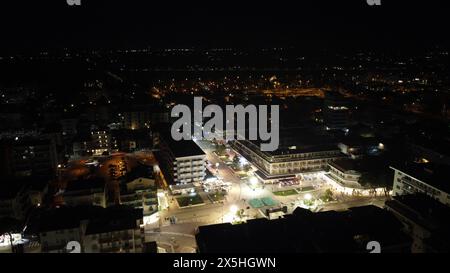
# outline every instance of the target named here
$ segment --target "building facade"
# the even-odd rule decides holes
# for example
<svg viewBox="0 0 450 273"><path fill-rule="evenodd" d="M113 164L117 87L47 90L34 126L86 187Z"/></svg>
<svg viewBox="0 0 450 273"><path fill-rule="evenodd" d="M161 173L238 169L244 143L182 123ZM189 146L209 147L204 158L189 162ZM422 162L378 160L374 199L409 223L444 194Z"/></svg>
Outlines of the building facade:
<svg viewBox="0 0 450 273"><path fill-rule="evenodd" d="M81 206L79 207L64 207L42 211L40 217L35 220L32 219L26 232L29 235L38 235L40 245L42 253L65 253L70 251L67 246L69 242L75 242L79 244L81 253L142 253L145 240L143 225L143 218L142 209L137 209L127 206L115 206L106 208L102 208L93 206Z"/></svg>
<svg viewBox="0 0 450 273"><path fill-rule="evenodd" d="M143 223L142 214L142 210L130 210L130 215L123 217L107 217L91 220L87 225L83 238L83 248L85 253L142 253L145 241L144 228L140 228Z"/></svg>
<svg viewBox="0 0 450 273"><path fill-rule="evenodd" d="M158 206L157 189L154 178L147 178L141 177L128 182L123 186L121 190L120 197L121 204L129 206L136 208L142 209L144 217L148 216L154 213L158 212Z"/></svg>
<svg viewBox="0 0 450 273"><path fill-rule="evenodd" d="M349 106L347 101L341 96L335 92L325 92L324 108L323 112L325 125L327 130L346 130L349 125Z"/></svg>
<svg viewBox="0 0 450 273"><path fill-rule="evenodd" d="M357 170L349 163L350 159L345 159L341 160L337 160L329 163L329 174L328 172L329 177L344 187L357 188L357 189L361 188L359 181L361 176L361 172Z"/></svg>
<svg viewBox="0 0 450 273"><path fill-rule="evenodd" d="M99 178L94 179L80 180L75 181L71 181L68 185L64 190L63 195L64 204L69 206L92 205L103 207L106 207L106 185L104 180Z"/></svg>
<svg viewBox="0 0 450 273"><path fill-rule="evenodd" d="M256 175L259 179L265 182L269 181L273 182L272 177L280 177L298 174L299 173L326 170L329 162L344 156L335 145L317 145L311 146L305 149L297 149L297 147L292 147L289 149L280 149L275 152L264 152L260 151L259 146L251 141L243 140L238 140L230 143L231 147L258 168Z"/></svg>
<svg viewBox="0 0 450 273"><path fill-rule="evenodd" d="M53 141L46 139L24 139L17 137L14 139L0 141L0 162L2 162L0 170L4 176L21 176L42 175L46 175L54 173L57 167L57 157L56 146Z"/></svg>
<svg viewBox="0 0 450 273"><path fill-rule="evenodd" d="M206 154L192 141L175 141L168 137L161 137L159 142L161 154L161 170L169 184L184 184L203 181L203 180L206 175Z"/></svg>
<svg viewBox="0 0 450 273"><path fill-rule="evenodd" d="M394 170L393 195L395 196L419 193L423 193L440 202L443 204L450 206L450 190L448 184L447 184L449 172L444 167L437 169L432 166L417 164L399 167L390 167Z"/></svg>

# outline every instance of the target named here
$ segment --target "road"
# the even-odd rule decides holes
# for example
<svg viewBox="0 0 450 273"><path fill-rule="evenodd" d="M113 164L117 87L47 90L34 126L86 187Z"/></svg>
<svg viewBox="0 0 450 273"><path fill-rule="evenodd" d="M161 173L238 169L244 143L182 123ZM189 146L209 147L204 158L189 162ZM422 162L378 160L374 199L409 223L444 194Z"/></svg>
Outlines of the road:
<svg viewBox="0 0 450 273"><path fill-rule="evenodd" d="M196 249L195 232L197 225L193 224L179 224L161 228L156 231L149 231L151 230L145 232L145 239L147 242L152 241L156 241L159 247L163 247L166 252L171 253L194 253Z"/></svg>
<svg viewBox="0 0 450 273"><path fill-rule="evenodd" d="M338 211L347 210L348 208L355 207L370 205L374 205L383 208L385 202L388 198L384 196L381 196L377 197L361 197L353 198L353 200L350 200L340 201L336 203L329 203L319 206L321 207L323 211L334 210Z"/></svg>

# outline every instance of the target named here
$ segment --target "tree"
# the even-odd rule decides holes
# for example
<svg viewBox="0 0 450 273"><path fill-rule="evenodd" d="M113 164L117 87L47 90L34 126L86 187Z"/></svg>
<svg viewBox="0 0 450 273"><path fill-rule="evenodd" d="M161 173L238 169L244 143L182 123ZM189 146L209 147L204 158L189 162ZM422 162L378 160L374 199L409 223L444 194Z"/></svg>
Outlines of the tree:
<svg viewBox="0 0 450 273"><path fill-rule="evenodd" d="M390 179L390 175L384 170L379 170L381 171L377 173L373 172L366 172L361 175L358 182L364 187L373 189L380 188L388 188L392 185L392 180Z"/></svg>
<svg viewBox="0 0 450 273"><path fill-rule="evenodd" d="M242 218L243 218L245 212L244 209L241 209L237 211L237 217Z"/></svg>
<svg viewBox="0 0 450 273"><path fill-rule="evenodd" d="M394 161L395 163L395 157L398 156L394 153L386 153L382 156L368 157L364 162L367 167L360 177L358 182L365 188L374 190L378 188L384 188L386 194L392 186L392 180L393 182L392 173L388 166Z"/></svg>
<svg viewBox="0 0 450 273"><path fill-rule="evenodd" d="M240 163L240 159L239 156L235 155L233 159L233 163L237 165L241 164Z"/></svg>
<svg viewBox="0 0 450 273"><path fill-rule="evenodd" d="M224 155L226 150L226 148L224 144L219 144L218 146L217 144L216 153L219 155Z"/></svg>
<svg viewBox="0 0 450 273"><path fill-rule="evenodd" d="M323 194L321 198L323 200L321 201L328 202L330 201L333 200L333 192L329 189L327 189L324 194Z"/></svg>
<svg viewBox="0 0 450 273"><path fill-rule="evenodd" d="M238 156L236 154L233 159L233 163L236 169L240 170L241 168L240 160Z"/></svg>
<svg viewBox="0 0 450 273"><path fill-rule="evenodd" d="M244 165L243 169L245 172L249 172L251 169L251 165L249 164L245 164L247 165Z"/></svg>

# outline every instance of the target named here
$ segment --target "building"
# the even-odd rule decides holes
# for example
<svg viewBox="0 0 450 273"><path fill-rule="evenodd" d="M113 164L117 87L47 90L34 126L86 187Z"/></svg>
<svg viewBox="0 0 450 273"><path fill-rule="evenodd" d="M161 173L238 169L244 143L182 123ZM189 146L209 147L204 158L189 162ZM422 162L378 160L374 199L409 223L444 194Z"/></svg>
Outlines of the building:
<svg viewBox="0 0 450 273"><path fill-rule="evenodd" d="M174 195L185 195L196 192L195 191L195 185L192 183L186 183L188 184L170 185L170 186L171 193Z"/></svg>
<svg viewBox="0 0 450 273"><path fill-rule="evenodd" d="M89 133L79 133L74 139L72 145L73 157L76 158L93 155L96 156L100 156L105 154L109 154L112 150L117 150L118 146L114 139L112 138L108 128L99 128L93 125Z"/></svg>
<svg viewBox="0 0 450 273"><path fill-rule="evenodd" d="M158 207L157 188L156 181L151 169L144 166L140 166L134 169L131 173L121 185L120 194L120 203L137 209L142 209L144 217L147 217L157 212L158 212Z"/></svg>
<svg viewBox="0 0 450 273"><path fill-rule="evenodd" d="M447 181L450 176L450 172L447 165L440 165L429 163L410 163L400 166L392 166L391 169L394 170L393 195L397 196L418 193L423 193L433 198L446 205L450 205L450 186Z"/></svg>
<svg viewBox="0 0 450 273"><path fill-rule="evenodd" d="M91 131L91 136L90 149L92 154L95 155L101 155L105 153L109 153L111 148L111 136L107 128L93 128Z"/></svg>
<svg viewBox="0 0 450 273"><path fill-rule="evenodd" d="M326 170L329 162L344 156L336 145L332 144L307 143L285 147L281 147L277 150L272 152L264 152L260 150L259 145L256 141L242 140L237 140L230 143L231 147L259 169L255 174L259 179L265 183L275 183L281 180L286 179L295 178L296 174L307 172Z"/></svg>
<svg viewBox="0 0 450 273"><path fill-rule="evenodd" d="M447 136L434 136L435 132L431 132L424 135L417 134L407 138L406 143L408 150L417 161L432 162L439 164L443 164L450 165L450 143Z"/></svg>
<svg viewBox="0 0 450 273"><path fill-rule="evenodd" d="M63 197L64 203L69 206L92 205L103 207L106 207L106 185L104 180L100 178L91 178L89 179L85 179L77 180L69 182L67 186L62 193Z"/></svg>
<svg viewBox="0 0 450 273"><path fill-rule="evenodd" d="M132 208L125 206L116 206L105 208L90 206L81 206L77 207L64 207L52 209L43 209L35 214L29 223L25 231L26 236L38 235L42 253L63 253L67 252L67 244L70 242L76 242L80 244L80 252L91 253L140 253L143 251L144 235L143 229L141 229L142 221L142 210Z"/></svg>
<svg viewBox="0 0 450 273"><path fill-rule="evenodd" d="M72 137L77 135L78 131L77 127L78 125L78 119L76 118L65 118L60 120L61 127L62 131L62 135L65 137Z"/></svg>
<svg viewBox="0 0 450 273"><path fill-rule="evenodd" d="M362 185L361 177L365 174L377 174L383 171L382 167L375 163L375 160L363 159L355 159L344 158L329 162L329 172L325 175L336 189L336 190L350 194L359 194L366 195L375 194L379 195L384 194L388 190L380 185Z"/></svg>
<svg viewBox="0 0 450 273"><path fill-rule="evenodd" d="M291 214L275 220L269 220L265 218L250 220L246 223L233 225L229 223L205 226L200 226L196 235L196 239L198 247L198 252L203 253L327 253L350 253L354 252L365 253L371 251L367 249L368 242L375 241L380 243L382 252L410 252L411 244L411 239L403 233L401 223L390 212L374 206L362 206L339 212L333 211L320 212L314 213L308 210L298 208Z"/></svg>
<svg viewBox="0 0 450 273"><path fill-rule="evenodd" d="M131 130L146 129L150 128L151 120L151 115L148 109L137 110L124 112L122 115L122 127L125 129Z"/></svg>
<svg viewBox="0 0 450 273"><path fill-rule="evenodd" d="M159 143L160 147L160 166L165 178L169 184L187 184L187 183L203 181L206 174L206 154L192 141L174 141L169 135L164 137L160 137Z"/></svg>
<svg viewBox="0 0 450 273"><path fill-rule="evenodd" d="M145 241L144 228L140 228L143 223L143 215L141 209L132 209L128 207L110 207L112 208L105 209L101 215L91 219L87 222L85 232L83 236L83 250L87 253L142 253Z"/></svg>
<svg viewBox="0 0 450 273"><path fill-rule="evenodd" d="M357 161L350 159L339 159L329 163L329 171L328 176L339 184L343 187L361 189L362 187L359 181L362 174L362 170Z"/></svg>
<svg viewBox="0 0 450 273"><path fill-rule="evenodd" d="M18 193L20 189L17 186L13 185L2 185L2 191L0 191L0 218L3 217L8 217L19 218L18 215L20 214L18 209L18 205L16 203L18 198L17 197Z"/></svg>
<svg viewBox="0 0 450 273"><path fill-rule="evenodd" d="M356 138L346 138L342 140L338 143L338 147L340 148L342 153L354 159L360 158L366 155L377 155L381 153L385 149L384 144L379 141L376 141L375 138L365 138L360 137Z"/></svg>
<svg viewBox="0 0 450 273"><path fill-rule="evenodd" d="M134 151L146 149L151 149L153 145L151 131L148 129L143 129L131 130L122 129L118 130L111 130L112 143L113 143L112 147L111 147L113 151L133 152Z"/></svg>
<svg viewBox="0 0 450 273"><path fill-rule="evenodd" d="M78 134L73 140L72 145L72 158L74 159L83 157L92 154L91 144L91 136L87 135L82 135Z"/></svg>
<svg viewBox="0 0 450 273"><path fill-rule="evenodd" d="M70 214L65 217L61 216L55 217L50 220L44 221L39 227L38 233L41 253L63 253L67 252L67 244L70 242L82 242L82 230L79 219L71 217Z"/></svg>
<svg viewBox="0 0 450 273"><path fill-rule="evenodd" d="M448 253L450 250L450 208L424 194L415 194L409 195L394 196L392 200L386 200L385 207L397 217L404 225L404 230L413 240L411 252L416 253Z"/></svg>
<svg viewBox="0 0 450 273"><path fill-rule="evenodd" d="M132 130L149 129L151 125L162 123L169 123L169 114L166 109L162 109L160 106L154 105L135 105L128 109L124 110L122 114L120 114L123 129Z"/></svg>
<svg viewBox="0 0 450 273"><path fill-rule="evenodd" d="M27 177L25 178L15 178L5 179L1 185L0 196L0 217L10 217L21 220L24 220L32 209L41 205L48 190L49 177L35 177L31 178Z"/></svg>
<svg viewBox="0 0 450 273"><path fill-rule="evenodd" d="M0 163L0 171L3 176L20 176L43 175L50 175L55 173L58 164L57 159L56 144L52 141L47 139L29 138L21 138L17 137L14 139L8 139L0 140Z"/></svg>
<svg viewBox="0 0 450 273"><path fill-rule="evenodd" d="M343 96L336 92L326 92L325 94L323 116L324 114L324 121L326 130L344 130L348 129L349 125L349 105Z"/></svg>

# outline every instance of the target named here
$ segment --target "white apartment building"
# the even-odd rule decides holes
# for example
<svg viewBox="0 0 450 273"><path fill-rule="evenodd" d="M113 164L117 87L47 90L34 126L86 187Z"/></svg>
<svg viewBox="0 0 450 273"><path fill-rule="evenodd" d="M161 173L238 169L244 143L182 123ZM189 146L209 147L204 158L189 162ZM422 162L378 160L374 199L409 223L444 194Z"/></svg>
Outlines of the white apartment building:
<svg viewBox="0 0 450 273"><path fill-rule="evenodd" d="M423 193L433 198L446 205L450 205L450 186L449 182L450 172L444 167L440 167L427 164L422 164L410 163L409 165L400 167L391 167L394 172L393 191L393 195L402 195L418 193Z"/></svg>
<svg viewBox="0 0 450 273"><path fill-rule="evenodd" d="M169 184L184 184L203 181L206 175L206 154L192 141L173 141L170 136L160 140L161 158L162 156L161 169Z"/></svg>

